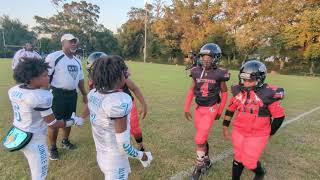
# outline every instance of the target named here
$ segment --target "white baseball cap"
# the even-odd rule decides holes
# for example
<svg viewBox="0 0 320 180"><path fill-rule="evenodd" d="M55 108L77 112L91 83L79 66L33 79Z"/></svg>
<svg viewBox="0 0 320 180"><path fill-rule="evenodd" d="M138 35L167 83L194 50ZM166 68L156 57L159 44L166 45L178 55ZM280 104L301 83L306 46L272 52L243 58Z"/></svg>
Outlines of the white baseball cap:
<svg viewBox="0 0 320 180"><path fill-rule="evenodd" d="M61 38L61 42L65 41L63 40L68 40L69 41L75 39L76 39L78 43L79 41L80 40L73 35L71 34L64 34Z"/></svg>

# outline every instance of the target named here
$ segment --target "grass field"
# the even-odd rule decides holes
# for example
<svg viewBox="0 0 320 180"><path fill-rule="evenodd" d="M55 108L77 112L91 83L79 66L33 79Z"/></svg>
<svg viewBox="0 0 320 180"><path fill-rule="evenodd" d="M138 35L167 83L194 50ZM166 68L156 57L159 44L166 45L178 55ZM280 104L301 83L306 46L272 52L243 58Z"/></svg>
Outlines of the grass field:
<svg viewBox="0 0 320 180"><path fill-rule="evenodd" d="M144 169L137 160L130 160L132 171L129 178L134 180L143 179L147 180L158 179L168 179L180 171L185 170L192 166L195 161L195 148L193 138L195 131L193 123L185 120L183 116L183 105L187 89L190 84L190 78L187 77L183 66L178 66L136 63L128 63L133 75L132 78L140 87L148 103L149 110L147 118L141 121L146 148L153 152L154 160L150 168ZM320 179L320 138L320 110L319 110L282 129L270 141L262 157L262 161L268 172L266 179L296 180L305 179ZM96 162L94 145L88 120L83 127L72 129L71 139L79 148L74 151L59 150L61 160L56 162L50 161L48 179L103 179L103 175L100 171ZM320 87L320 78L278 75L267 75L267 81L275 85L284 87L286 91L286 97L283 104L286 109L287 119L295 117L302 113L320 105L319 91ZM8 89L14 85L9 60L0 60L0 138L5 134L12 122L12 112L7 93ZM0 151L0 179L31 179L27 161L21 152L8 153L1 146ZM223 140L222 131L222 120L215 122L209 138L211 156L216 155L231 147L231 142ZM215 163L211 169L203 179L230 179L232 156L222 161ZM232 78L228 86L237 82L237 71L231 71ZM252 179L252 173L244 170L243 179ZM78 106L79 112L83 108L80 102Z"/></svg>

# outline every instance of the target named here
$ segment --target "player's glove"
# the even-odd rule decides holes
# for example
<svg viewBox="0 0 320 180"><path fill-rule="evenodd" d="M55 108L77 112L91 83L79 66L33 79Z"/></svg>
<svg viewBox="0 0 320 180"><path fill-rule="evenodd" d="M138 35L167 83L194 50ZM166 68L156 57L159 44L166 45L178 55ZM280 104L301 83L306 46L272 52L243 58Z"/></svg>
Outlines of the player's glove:
<svg viewBox="0 0 320 180"><path fill-rule="evenodd" d="M151 162L153 159L151 152L144 152L148 159L146 161L142 161L140 158L140 161L143 166L143 167L147 168L146 167L150 166Z"/></svg>

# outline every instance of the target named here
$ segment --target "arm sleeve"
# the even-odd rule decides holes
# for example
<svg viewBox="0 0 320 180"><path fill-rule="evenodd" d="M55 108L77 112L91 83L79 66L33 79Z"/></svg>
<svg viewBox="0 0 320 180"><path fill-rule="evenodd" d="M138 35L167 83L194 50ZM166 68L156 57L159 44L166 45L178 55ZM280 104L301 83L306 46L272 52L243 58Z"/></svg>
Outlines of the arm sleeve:
<svg viewBox="0 0 320 180"><path fill-rule="evenodd" d="M118 148L123 155L127 155L128 157L135 158L140 160L142 158L143 154L143 152L139 151L134 147L130 144L130 132L127 128L127 130L121 133L116 133L116 139Z"/></svg>
<svg viewBox="0 0 320 180"><path fill-rule="evenodd" d="M218 110L218 114L220 114L221 115L225 107L228 97L228 92L222 92L221 95L222 99L221 97L221 102Z"/></svg>
<svg viewBox="0 0 320 180"><path fill-rule="evenodd" d="M271 131L270 135L274 135L278 130L281 126L285 118L285 116L281 116L283 117L275 118L273 120L271 126Z"/></svg>

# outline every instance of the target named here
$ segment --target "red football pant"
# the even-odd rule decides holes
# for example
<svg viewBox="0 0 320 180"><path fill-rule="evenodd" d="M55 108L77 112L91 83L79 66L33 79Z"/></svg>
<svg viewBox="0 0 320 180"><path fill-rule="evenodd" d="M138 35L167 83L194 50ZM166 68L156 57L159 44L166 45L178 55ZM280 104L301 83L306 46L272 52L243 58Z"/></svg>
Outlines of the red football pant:
<svg viewBox="0 0 320 180"><path fill-rule="evenodd" d="M237 128L232 129L232 140L234 156L234 159L239 162L242 162L244 166L248 169L255 169L257 165L257 163L262 153L268 142L269 136L261 136L257 137L249 136L243 136Z"/></svg>
<svg viewBox="0 0 320 180"><path fill-rule="evenodd" d="M208 107L196 105L194 116L195 116L195 120L194 122L196 130L195 141L195 143L201 145L201 144L205 144L208 138L208 136L209 132L215 121L216 116L218 111L218 107L217 104L210 107Z"/></svg>
<svg viewBox="0 0 320 180"><path fill-rule="evenodd" d="M142 131L139 125L139 120L138 113L135 101L133 101L132 104L133 104L131 112L130 121L130 129L131 133L134 137L139 136L141 136L142 132Z"/></svg>

